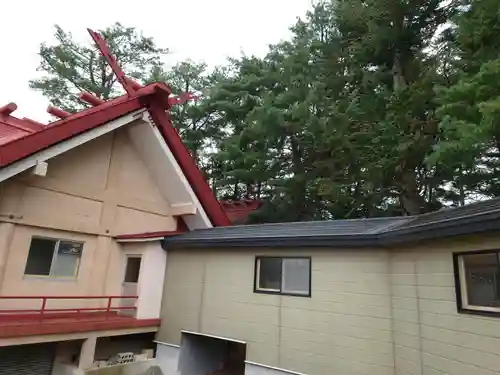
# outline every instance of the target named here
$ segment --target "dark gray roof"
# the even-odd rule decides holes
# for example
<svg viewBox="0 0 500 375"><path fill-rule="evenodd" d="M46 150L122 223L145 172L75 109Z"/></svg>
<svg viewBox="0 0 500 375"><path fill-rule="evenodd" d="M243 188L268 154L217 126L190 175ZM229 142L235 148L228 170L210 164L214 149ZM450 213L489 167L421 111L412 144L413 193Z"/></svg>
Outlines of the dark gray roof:
<svg viewBox="0 0 500 375"><path fill-rule="evenodd" d="M412 227L431 224L438 222L452 221L463 217L466 218L470 218L477 215L481 216L491 212L494 212L500 210L500 198L482 201L460 207L452 208L446 208L433 212L412 217L412 220L397 228L400 229L407 227Z"/></svg>
<svg viewBox="0 0 500 375"><path fill-rule="evenodd" d="M321 247L333 246L348 247L384 246L402 242L464 234L469 234L496 229L500 229L500 198L472 204L463 207L445 209L431 213L416 216L339 220L281 223L254 225L244 225L197 230L180 235L166 237L164 241L164 248L183 247L254 247L258 246L271 247L298 247L302 246Z"/></svg>

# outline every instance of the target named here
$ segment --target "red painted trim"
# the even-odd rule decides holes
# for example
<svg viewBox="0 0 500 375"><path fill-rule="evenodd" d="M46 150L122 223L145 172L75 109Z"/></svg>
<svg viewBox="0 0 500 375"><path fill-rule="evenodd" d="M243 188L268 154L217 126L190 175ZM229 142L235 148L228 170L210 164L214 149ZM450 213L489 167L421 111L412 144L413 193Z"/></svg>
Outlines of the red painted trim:
<svg viewBox="0 0 500 375"><path fill-rule="evenodd" d="M177 219L177 229L175 230L182 232L189 232L189 229L184 220L181 216L178 216Z"/></svg>
<svg viewBox="0 0 500 375"><path fill-rule="evenodd" d="M46 127L45 126L34 121L29 119L27 121L19 119L13 116L0 114L0 123L3 123L11 127L28 132L34 132L42 130Z"/></svg>
<svg viewBox="0 0 500 375"><path fill-rule="evenodd" d="M167 144L182 170L208 216L214 226L229 226L231 223L213 193L193 159L189 152L183 143L177 131L173 126L164 108L164 104L156 98L152 97L149 102L149 109L152 119L159 128Z"/></svg>
<svg viewBox="0 0 500 375"><path fill-rule="evenodd" d="M52 106L48 106L46 111L53 116L54 116L61 119L69 117L72 115L71 113L58 108Z"/></svg>
<svg viewBox="0 0 500 375"><path fill-rule="evenodd" d="M112 55L108 45L104 39L102 38L100 34L94 31L89 28L86 29L90 35L98 48L117 78L118 81L122 86L129 96L134 96L136 89L130 85L125 78L125 75L114 56Z"/></svg>
<svg viewBox="0 0 500 375"><path fill-rule="evenodd" d="M113 300L133 299L135 300L139 299L137 295L127 295L119 296L121 295L109 296L45 296L47 295L39 296L25 296L14 295L10 296L0 296L0 300L40 300L42 306L38 309L0 309L0 317L9 316L17 316L17 314L36 313L43 315L47 313L62 312L75 312L79 313L83 311L94 311L92 312L104 311L109 312L123 310L135 310L135 307L117 307L113 306ZM64 300L94 300L98 299L102 300L106 300L107 307L103 308L99 307L87 308L82 307L64 308L47 308L47 302L50 300Z"/></svg>
<svg viewBox="0 0 500 375"><path fill-rule="evenodd" d="M1 107L0 108L0 115L8 116L12 114L13 112L17 110L18 107L17 107L16 103L11 102Z"/></svg>
<svg viewBox="0 0 500 375"><path fill-rule="evenodd" d="M124 76L125 81L135 90L138 90L145 86L142 86L141 84L134 80L126 76Z"/></svg>
<svg viewBox="0 0 500 375"><path fill-rule="evenodd" d="M81 332L100 330L155 326L160 325L160 319L138 319L129 316L119 315L120 310L135 310L136 306L120 306L116 307L112 305L113 299L137 299L137 296L124 296L117 295L113 296L0 296L0 300L6 299L11 300L41 300L41 309L0 309L0 338L28 336L46 334L55 334ZM65 308L46 308L49 299L86 300L107 299L107 307L89 308L85 307Z"/></svg>
<svg viewBox="0 0 500 375"><path fill-rule="evenodd" d="M45 126L45 125L41 123L26 117L23 117L22 120L26 125L32 125L37 131L42 130Z"/></svg>
<svg viewBox="0 0 500 375"><path fill-rule="evenodd" d="M115 236L115 238L119 240L122 239L144 239L161 237L165 237L182 234L186 232L184 231L160 231L156 232L150 232L131 234L124 234Z"/></svg>
<svg viewBox="0 0 500 375"><path fill-rule="evenodd" d="M47 314L42 318L33 317L32 319L6 320L0 319L0 338L8 338L55 334L65 334L95 331L125 329L149 327L155 328L161 325L161 319L138 319L120 316L115 314L104 313L72 314L64 314L56 313L54 314Z"/></svg>
<svg viewBox="0 0 500 375"><path fill-rule="evenodd" d="M79 96L80 99L88 103L93 106L95 106L100 105L105 103L105 101L92 94L88 92L81 92Z"/></svg>
<svg viewBox="0 0 500 375"><path fill-rule="evenodd" d="M42 130L13 141L0 147L0 166L4 166L19 160L53 145L70 138L85 131L95 128L105 123L141 108L141 104L138 98L134 98L117 104L108 108L104 111L95 111L85 116L70 117L63 121L58 122Z"/></svg>
<svg viewBox="0 0 500 375"><path fill-rule="evenodd" d="M96 295L84 295L86 296L78 295L69 295L65 296L57 295L37 295L39 296L31 295L1 295L0 299L58 299L79 300L102 299L136 299L139 297L136 295L106 295L102 296ZM2 310L0 308L0 313Z"/></svg>
<svg viewBox="0 0 500 375"><path fill-rule="evenodd" d="M50 313L73 313L90 312L113 311L132 310L136 310L136 307L132 306L117 306L119 307L114 307L106 308L108 307L96 308L57 308L33 309L5 309L0 311L0 316L3 314L9 315L10 314L17 316L18 314L35 313L43 314Z"/></svg>

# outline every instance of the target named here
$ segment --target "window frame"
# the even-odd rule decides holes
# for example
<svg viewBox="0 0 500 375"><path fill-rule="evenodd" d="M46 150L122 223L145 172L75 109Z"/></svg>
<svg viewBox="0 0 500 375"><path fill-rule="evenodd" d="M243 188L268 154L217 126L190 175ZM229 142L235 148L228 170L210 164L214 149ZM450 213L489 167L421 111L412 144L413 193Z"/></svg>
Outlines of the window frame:
<svg viewBox="0 0 500 375"><path fill-rule="evenodd" d="M123 279L123 283L126 284L137 284L139 281L140 274L142 270L143 255L139 254L126 254L125 265L125 271ZM132 259L138 259L139 261L139 265L137 275L137 281L127 281L127 272L129 263L127 262ZM135 277L135 272L134 275Z"/></svg>
<svg viewBox="0 0 500 375"><path fill-rule="evenodd" d="M35 235L31 237L25 264L25 268L23 274L23 278L38 278L56 280L68 280L70 281L78 279L81 264L85 242L76 240L48 237L44 236ZM49 275L27 274L26 271L26 266L28 262L29 257L32 243L34 239L46 240L53 241L56 243L53 251L49 273ZM59 247L61 242L67 242L76 244L80 244L82 247L80 255L77 260L75 271L73 276L59 276L53 275L53 271L58 254Z"/></svg>
<svg viewBox="0 0 500 375"><path fill-rule="evenodd" d="M258 255L255 257L254 272L254 293L263 294L268 294L286 296L302 297L306 297L310 298L312 294L312 258L309 256L272 256ZM295 259L304 260L304 259L309 261L309 289L307 293L289 292L283 292L282 289L284 273L283 270L283 262L281 262L281 272L280 289L271 289L259 288L260 266L260 261L263 259L279 259L282 261L286 259Z"/></svg>
<svg viewBox="0 0 500 375"><path fill-rule="evenodd" d="M457 311L459 313L476 315L493 316L500 317L500 308L476 305L472 305L468 303L467 286L465 275L465 270L464 257L470 255L475 255L496 254L499 261L499 269L500 267L500 249L490 249L486 250L453 252L453 260L454 276Z"/></svg>

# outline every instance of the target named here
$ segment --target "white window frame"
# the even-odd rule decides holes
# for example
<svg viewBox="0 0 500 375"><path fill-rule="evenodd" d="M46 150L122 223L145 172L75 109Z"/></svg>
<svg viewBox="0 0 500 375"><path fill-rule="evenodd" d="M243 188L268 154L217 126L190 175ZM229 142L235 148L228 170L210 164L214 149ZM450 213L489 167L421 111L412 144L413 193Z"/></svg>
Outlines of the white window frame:
<svg viewBox="0 0 500 375"><path fill-rule="evenodd" d="M489 253L496 254L500 262L500 251L493 250L491 251L479 251L476 253L472 252L460 253L455 253L458 276L460 299L459 310L472 311L491 313L500 313L500 307L483 306L479 305L473 305L469 303L468 298L468 287L466 279L466 272L464 258L468 256L478 255L485 254Z"/></svg>
<svg viewBox="0 0 500 375"><path fill-rule="evenodd" d="M66 239L54 238L39 236L32 236L31 239L25 266L25 268L28 261L31 248L32 241L35 239L47 240L55 242L55 244L52 256L50 270L48 275L44 275L24 273L24 276L28 278L41 278L60 279L64 279L73 280L78 278L79 271L83 254L84 242L80 241L70 240ZM57 276L53 274L55 263L57 258L60 245L61 242L66 242L71 243L78 244L82 245L82 249L79 257L78 257L73 276Z"/></svg>
<svg viewBox="0 0 500 375"><path fill-rule="evenodd" d="M254 279L255 281L254 292L260 293L275 294L283 295L288 296L295 296L310 297L312 292L312 287L311 283L312 275L312 262L311 257L303 256L257 256L255 262ZM285 274L285 269L283 265L285 259L304 260L308 260L309 264L309 289L307 292L301 291L283 291L283 287ZM262 259L280 259L281 263L281 274L280 287L279 289L269 288L260 288L260 265Z"/></svg>

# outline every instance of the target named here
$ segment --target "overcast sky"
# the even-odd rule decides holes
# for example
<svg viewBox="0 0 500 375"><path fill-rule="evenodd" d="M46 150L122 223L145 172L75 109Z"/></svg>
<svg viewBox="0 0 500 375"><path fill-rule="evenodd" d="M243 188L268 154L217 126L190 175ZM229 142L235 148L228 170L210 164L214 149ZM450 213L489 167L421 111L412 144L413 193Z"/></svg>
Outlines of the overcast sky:
<svg viewBox="0 0 500 375"><path fill-rule="evenodd" d="M29 89L28 80L37 76L36 68L39 62L38 51L40 43L53 41L53 25L57 23L64 29L71 32L77 41L90 41L86 28L101 29L117 21L127 26L133 26L143 31L145 35L154 37L160 46L170 48L172 62L185 59L202 60L211 65L222 64L228 56L238 56L242 51L248 54L265 55L268 44L277 42L289 36L288 27L294 23L297 17L303 17L311 4L311 0L152 0L147 1L111 0L64 1L60 0L15 0L2 3L2 20L0 24L0 40L2 47L0 62L0 106L12 101L19 105L15 115L19 117L25 116L45 123L49 117L45 112L48 102L42 95Z"/></svg>

